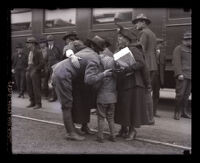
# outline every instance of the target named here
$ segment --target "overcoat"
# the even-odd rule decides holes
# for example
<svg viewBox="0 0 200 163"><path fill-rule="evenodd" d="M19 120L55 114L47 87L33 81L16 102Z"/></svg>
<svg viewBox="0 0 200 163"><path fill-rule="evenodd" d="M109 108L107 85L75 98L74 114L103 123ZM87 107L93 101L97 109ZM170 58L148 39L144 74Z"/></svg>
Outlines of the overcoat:
<svg viewBox="0 0 200 163"><path fill-rule="evenodd" d="M145 104L145 89L147 86L147 76L143 75L147 75L144 70L145 70L145 62L144 57L142 52L137 49L138 48L131 46L133 47L129 47L135 58L136 62L137 63L133 65L127 69L125 71L123 74L118 75L117 86L118 96L115 115L115 121L116 123L121 125L128 126L132 125L135 127L140 127L140 125L143 125L148 123L148 119ZM132 75L126 75L131 73L132 71Z"/></svg>

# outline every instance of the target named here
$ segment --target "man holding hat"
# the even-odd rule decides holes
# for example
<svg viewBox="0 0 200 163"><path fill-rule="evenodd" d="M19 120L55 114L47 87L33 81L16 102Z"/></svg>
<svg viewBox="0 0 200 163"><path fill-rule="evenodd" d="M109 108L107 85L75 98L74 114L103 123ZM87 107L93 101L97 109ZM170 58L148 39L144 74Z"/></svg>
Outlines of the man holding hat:
<svg viewBox="0 0 200 163"><path fill-rule="evenodd" d="M54 43L54 39L53 35L47 35L48 51L48 67L47 65L48 69L48 80L49 78L52 74L52 70L53 71L51 67L55 64L61 61L62 59L62 55L59 49ZM56 93L54 88L53 87L50 95L52 97L49 100L49 102L53 102L57 100L57 98Z"/></svg>
<svg viewBox="0 0 200 163"><path fill-rule="evenodd" d="M12 72L14 73L15 77L15 78L17 89L19 92L18 98L19 97L23 97L24 99L25 83L25 77L26 69L28 61L27 55L24 53L23 52L23 47L21 43L18 43L16 47L16 52L12 57Z"/></svg>
<svg viewBox="0 0 200 163"><path fill-rule="evenodd" d="M187 112L188 102L191 91L191 57L192 53L191 51L192 45L192 41L191 43L192 36L190 31L188 31L184 33L182 44L179 45L174 49L173 56L174 73L176 81L176 103L174 117L175 120L179 120L181 116L185 118L191 118L191 114L190 116ZM182 111L182 116L181 114Z"/></svg>
<svg viewBox="0 0 200 163"><path fill-rule="evenodd" d="M37 44L35 37L28 37L26 42L27 44L27 46L30 51L29 50L28 61L28 65L26 75L27 84L28 92L30 99L30 104L26 107L35 107L32 109L39 109L42 107L41 100L41 70L42 70L44 65L44 61L43 56L40 49L38 49Z"/></svg>

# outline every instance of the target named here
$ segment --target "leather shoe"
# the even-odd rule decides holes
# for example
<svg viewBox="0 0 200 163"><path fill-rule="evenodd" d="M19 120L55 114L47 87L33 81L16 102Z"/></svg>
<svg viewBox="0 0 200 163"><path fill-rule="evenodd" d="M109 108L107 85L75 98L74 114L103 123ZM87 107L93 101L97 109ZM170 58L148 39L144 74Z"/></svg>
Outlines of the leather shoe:
<svg viewBox="0 0 200 163"><path fill-rule="evenodd" d="M34 103L30 103L27 107L27 108L34 107L36 105Z"/></svg>
<svg viewBox="0 0 200 163"><path fill-rule="evenodd" d="M191 115L190 115L186 113L182 115L181 116L181 117L186 118L187 118L191 119Z"/></svg>
<svg viewBox="0 0 200 163"><path fill-rule="evenodd" d="M116 142L116 138L113 136L109 136L108 140L114 142Z"/></svg>
<svg viewBox="0 0 200 163"><path fill-rule="evenodd" d="M136 137L137 133L136 129L134 132L130 133L128 137L125 139L128 141L134 140Z"/></svg>
<svg viewBox="0 0 200 163"><path fill-rule="evenodd" d="M93 135L94 133L88 128L90 127L82 127L81 130L82 131L86 134Z"/></svg>
<svg viewBox="0 0 200 163"><path fill-rule="evenodd" d="M41 105L37 105L32 109L39 109L43 107Z"/></svg>
<svg viewBox="0 0 200 163"><path fill-rule="evenodd" d="M66 138L70 140L80 141L85 140L85 137L81 136L77 135L79 134L73 133L66 136Z"/></svg>

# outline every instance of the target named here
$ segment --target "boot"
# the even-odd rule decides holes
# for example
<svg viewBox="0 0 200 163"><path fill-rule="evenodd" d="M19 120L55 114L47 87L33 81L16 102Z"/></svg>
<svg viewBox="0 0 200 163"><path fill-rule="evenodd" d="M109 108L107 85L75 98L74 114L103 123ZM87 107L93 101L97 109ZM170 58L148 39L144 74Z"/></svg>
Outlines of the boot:
<svg viewBox="0 0 200 163"><path fill-rule="evenodd" d="M69 134L66 138L70 140L80 141L85 140L85 137L79 135L75 132L71 132L73 133L69 133Z"/></svg>
<svg viewBox="0 0 200 163"><path fill-rule="evenodd" d="M185 107L184 106L183 111L181 117L186 118L192 119L191 118L191 114L190 116L187 112L187 108Z"/></svg>
<svg viewBox="0 0 200 163"><path fill-rule="evenodd" d="M93 135L94 134L89 128L87 124L82 124L81 131L85 133L86 134Z"/></svg>
<svg viewBox="0 0 200 163"><path fill-rule="evenodd" d="M132 128L127 138L125 139L128 141L134 140L136 138L137 132L135 128L133 130Z"/></svg>

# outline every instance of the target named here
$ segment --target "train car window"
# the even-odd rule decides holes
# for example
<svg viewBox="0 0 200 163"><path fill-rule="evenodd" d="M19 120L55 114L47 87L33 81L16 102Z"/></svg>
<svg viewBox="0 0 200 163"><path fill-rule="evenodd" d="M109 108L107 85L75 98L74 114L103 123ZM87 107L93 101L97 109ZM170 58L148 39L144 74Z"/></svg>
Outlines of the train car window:
<svg viewBox="0 0 200 163"><path fill-rule="evenodd" d="M118 18L119 20L117 21L122 22L130 21L132 20L132 16L133 10L132 8L94 8L93 11L93 24L99 24L110 23L114 22L115 14L118 14Z"/></svg>
<svg viewBox="0 0 200 163"><path fill-rule="evenodd" d="M57 28L69 26L75 26L76 24L76 9L70 8L72 9L61 9L49 10L45 10L45 24L44 22L45 28Z"/></svg>
<svg viewBox="0 0 200 163"><path fill-rule="evenodd" d="M191 10L189 9L183 9L179 8L181 9L169 9L169 14L168 12L169 18L170 19L175 19L186 18L190 18L191 16Z"/></svg>
<svg viewBox="0 0 200 163"><path fill-rule="evenodd" d="M14 9L12 10L11 11L11 28L12 32L19 31L31 30L32 28L32 13L30 9Z"/></svg>

